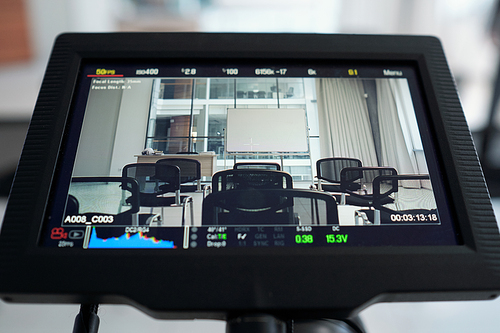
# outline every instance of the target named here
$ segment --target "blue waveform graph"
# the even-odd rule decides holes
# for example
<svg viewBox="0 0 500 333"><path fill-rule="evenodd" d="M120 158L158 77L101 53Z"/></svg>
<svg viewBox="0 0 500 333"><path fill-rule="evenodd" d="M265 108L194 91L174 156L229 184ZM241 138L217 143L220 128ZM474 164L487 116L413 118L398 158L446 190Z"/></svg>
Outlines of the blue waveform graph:
<svg viewBox="0 0 500 333"><path fill-rule="evenodd" d="M113 237L105 239L99 238L96 232L95 227L93 227L88 246L88 248L99 249L117 249L121 248L125 249L134 248L169 248L171 249L176 248L173 241L157 239L154 237L149 237L142 232L132 233L125 233L119 237Z"/></svg>

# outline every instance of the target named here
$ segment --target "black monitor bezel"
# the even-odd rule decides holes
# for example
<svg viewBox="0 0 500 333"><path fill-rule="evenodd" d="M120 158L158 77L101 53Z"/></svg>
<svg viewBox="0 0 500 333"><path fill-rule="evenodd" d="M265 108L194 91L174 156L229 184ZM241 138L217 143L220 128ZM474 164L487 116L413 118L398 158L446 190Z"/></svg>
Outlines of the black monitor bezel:
<svg viewBox="0 0 500 333"><path fill-rule="evenodd" d="M452 78L439 41L433 37L409 36L273 34L125 33L110 34L63 34L56 40L37 102L15 179L0 236L0 285L0 296L5 300L24 302L75 302L126 303L134 305L158 318L221 318L239 312L269 312L284 316L321 314L331 317L348 316L371 303L379 301L481 299L495 298L500 288L498 277L500 259L498 230L478 161ZM270 61L388 62L413 66L420 77L420 85L430 124L429 130L436 141L436 151L452 216L461 233L460 246L314 248L193 249L189 251L135 250L103 250L83 251L72 249L43 248L37 244L50 192L53 186L62 147L82 63L90 61L154 61L183 58L187 61L252 59ZM147 277L162 275L163 283L154 289ZM177 274L168 277L171 268L156 263L168 261ZM141 264L141 269L134 268L134 263Z"/></svg>

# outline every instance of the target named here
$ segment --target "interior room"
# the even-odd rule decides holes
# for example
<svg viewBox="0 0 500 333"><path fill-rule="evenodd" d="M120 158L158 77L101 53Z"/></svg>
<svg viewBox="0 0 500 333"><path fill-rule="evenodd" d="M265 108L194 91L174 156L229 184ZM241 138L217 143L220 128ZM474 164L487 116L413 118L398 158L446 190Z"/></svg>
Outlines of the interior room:
<svg viewBox="0 0 500 333"><path fill-rule="evenodd" d="M331 194L336 198L339 225L373 225L361 210L371 210L371 201L358 202L373 196L373 182L381 167L392 169L393 174L412 175L428 175L428 169L408 81L403 78L358 79L352 78L219 78L215 77L187 79L175 78L152 78L92 79L73 171L73 178L92 177L134 177L139 181L139 170L126 174L124 168L137 164L156 163L160 160L195 160L200 162L200 175L190 180L195 189L189 193L193 201L193 217L189 217L189 208L171 209L141 207L139 215L150 215L147 226L184 226L188 217L193 226L201 226L203 201L219 184L215 180L218 171L234 169L235 165L277 164L280 171L289 174L293 183L290 187L323 191L335 181L340 182ZM435 214L437 208L430 180L399 179L395 189L389 190L389 180L381 181L380 198L384 193L393 200L384 209L425 209L425 214ZM373 168L354 178L350 186L359 186L356 190L340 189L341 168L330 160L343 158L357 160L357 167ZM82 189L99 193L99 188L74 183L68 193L86 204L80 204L80 213L99 212L102 202L96 201L97 206L89 206ZM115 191L115 203L122 202L116 215L127 211L122 191ZM125 89L102 89L117 82ZM145 180L144 191L152 193L152 183ZM253 143L247 143L245 135L252 136ZM183 166L176 162L171 163L180 166L182 178ZM257 92L249 97L250 88ZM306 223L307 218L303 216L300 223ZM336 223L323 220L324 224ZM318 160L325 162L319 167ZM344 167L354 167L345 163Z"/></svg>

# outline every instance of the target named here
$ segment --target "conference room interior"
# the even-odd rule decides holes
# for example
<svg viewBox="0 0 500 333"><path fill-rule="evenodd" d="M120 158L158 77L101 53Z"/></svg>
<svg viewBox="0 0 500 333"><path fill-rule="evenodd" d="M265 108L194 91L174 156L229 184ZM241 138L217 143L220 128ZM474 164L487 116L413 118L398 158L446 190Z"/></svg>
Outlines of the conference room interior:
<svg viewBox="0 0 500 333"><path fill-rule="evenodd" d="M201 180L188 192L181 195L192 198L194 215L191 220L190 212L176 207L140 207L140 215L149 215L146 224L157 226L201 225L203 200L213 191L212 177L217 171L234 169L235 163L271 163L291 176L293 189L307 189L327 193L336 199L338 222L327 221L322 223L338 223L342 225L373 225L360 211L373 209L372 204L353 203L345 198L372 194L372 182L381 167L391 170L391 175L428 175L428 168L408 82L405 78L256 78L126 78L121 81L93 80L89 92L72 178L105 177L122 177L124 167L135 164L152 163L166 158L201 160ZM304 110L307 123L307 152L226 152L227 114L231 109L248 110L249 115L279 109ZM322 186L318 186L317 161L328 158L346 158L359 160L359 166L368 169L362 172L371 173L371 180L361 184L356 180L357 188L347 193L325 191L328 181L322 180ZM418 209L435 212L436 208L431 182L428 178L413 179L397 180L398 190L391 194L391 199L399 195L399 210ZM100 211L116 213L127 211L123 200L124 190L114 191L114 197L107 205L103 190L80 183L72 183L68 193L81 199L79 213ZM123 89L101 89L111 83L123 84ZM154 155L142 155L145 150L155 151ZM174 192L160 195L173 196ZM122 202L116 212L117 202ZM99 197L91 191L99 191Z"/></svg>

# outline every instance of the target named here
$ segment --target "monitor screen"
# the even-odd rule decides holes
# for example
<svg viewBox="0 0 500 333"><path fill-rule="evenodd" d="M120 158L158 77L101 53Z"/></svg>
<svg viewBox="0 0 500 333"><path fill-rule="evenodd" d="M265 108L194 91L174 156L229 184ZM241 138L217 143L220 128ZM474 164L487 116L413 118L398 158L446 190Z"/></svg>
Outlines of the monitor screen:
<svg viewBox="0 0 500 333"><path fill-rule="evenodd" d="M97 249L136 248L186 249L195 248L392 246L454 245L460 242L457 227L452 222L434 144L435 138L429 128L429 111L422 97L421 80L411 64L346 62L260 61L219 62L215 61L182 62L173 60L147 63L88 61L82 65L65 134L66 140L44 222L39 243L42 247ZM181 180L177 195L165 166L178 166ZM200 167L200 176L186 180L185 159ZM267 170L267 165L277 165L278 170Z"/></svg>

